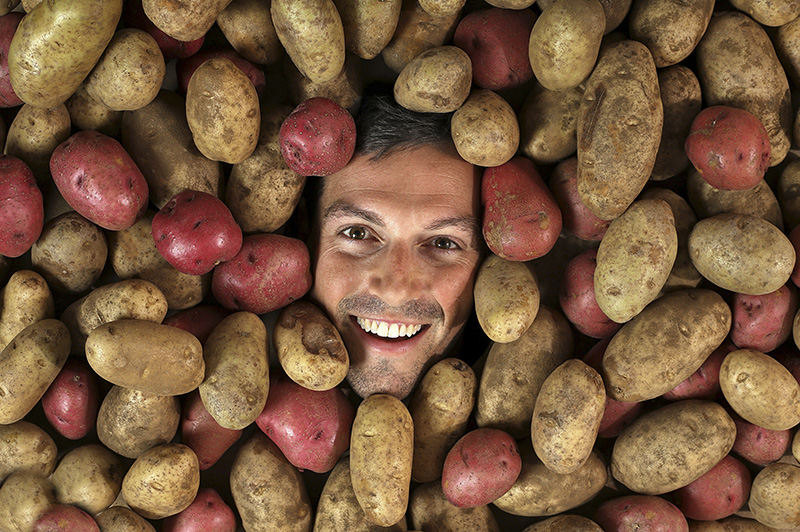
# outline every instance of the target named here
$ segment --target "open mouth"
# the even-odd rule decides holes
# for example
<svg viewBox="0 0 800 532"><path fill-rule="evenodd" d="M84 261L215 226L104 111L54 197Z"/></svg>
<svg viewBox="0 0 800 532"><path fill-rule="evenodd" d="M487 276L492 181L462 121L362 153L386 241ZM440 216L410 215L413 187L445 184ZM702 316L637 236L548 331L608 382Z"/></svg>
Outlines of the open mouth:
<svg viewBox="0 0 800 532"><path fill-rule="evenodd" d="M386 321L352 316L361 329L367 333L386 340L406 340L412 338L430 326L426 324L412 324L400 322Z"/></svg>

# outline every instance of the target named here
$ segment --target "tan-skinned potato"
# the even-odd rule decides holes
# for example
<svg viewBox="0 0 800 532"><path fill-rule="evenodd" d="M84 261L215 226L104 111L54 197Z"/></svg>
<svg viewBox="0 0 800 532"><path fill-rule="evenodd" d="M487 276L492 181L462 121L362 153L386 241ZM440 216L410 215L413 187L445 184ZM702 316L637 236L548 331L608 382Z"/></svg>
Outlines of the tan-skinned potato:
<svg viewBox="0 0 800 532"><path fill-rule="evenodd" d="M800 16L800 4L793 0L731 0L731 4L736 8L746 13L751 17L764 26L782 26L795 20Z"/></svg>
<svg viewBox="0 0 800 532"><path fill-rule="evenodd" d="M13 273L0 293L0 349L5 348L17 334L30 325L38 321L54 317L54 303L51 291L45 279L39 274L31 270L22 269Z"/></svg>
<svg viewBox="0 0 800 532"><path fill-rule="evenodd" d="M593 521L585 517L569 514L565 514L556 516L526 527L522 532L559 532L563 530L569 530L572 532L602 532L602 528Z"/></svg>
<svg viewBox="0 0 800 532"><path fill-rule="evenodd" d="M389 68L398 73L412 60L421 53L429 49L442 46L458 22L457 14L441 17L433 17L415 1L404 2L397 25L391 40L381 52L382 57Z"/></svg>
<svg viewBox="0 0 800 532"><path fill-rule="evenodd" d="M520 131L516 115L509 103L496 93L485 89L480 89L472 92L466 100L454 113L451 120L451 135L459 155L466 161L478 166L488 167L499 166L509 161L516 153L519 147Z"/></svg>
<svg viewBox="0 0 800 532"><path fill-rule="evenodd" d="M56 467L57 450L55 442L42 428L27 421L19 421L8 425L0 425L0 483L14 471L23 470L33 472L48 477Z"/></svg>
<svg viewBox="0 0 800 532"><path fill-rule="evenodd" d="M409 505L409 520L415 530L435 530L441 532L456 532L469 530L476 532L500 532L500 528L496 519L488 505L473 507L459 507L450 502L444 495L441 482L429 482L415 487L411 495Z"/></svg>
<svg viewBox="0 0 800 532"><path fill-rule="evenodd" d="M536 84L526 99L519 114L520 134L520 147L522 152L538 164L554 163L575 154L577 146L576 130L578 110L582 95L580 88L564 91L550 91Z"/></svg>
<svg viewBox="0 0 800 532"><path fill-rule="evenodd" d="M445 113L454 111L463 105L469 96L472 79L471 61L467 53L455 46L442 46L427 50L414 58L401 71L394 83L394 97L398 104L410 110L418 112L434 112Z"/></svg>
<svg viewBox="0 0 800 532"><path fill-rule="evenodd" d="M46 477L36 473L25 471L19 471L10 475L0 487L0 529L12 532L27 532L33 529L33 525L40 514L56 503L53 485Z"/></svg>
<svg viewBox="0 0 800 532"><path fill-rule="evenodd" d="M40 187L44 188L50 179L49 161L53 150L70 136L71 120L70 115L65 105L60 104L50 108L42 108L24 104L19 110L8 128L5 144L4 153L18 157L30 167L34 174Z"/></svg>
<svg viewBox="0 0 800 532"><path fill-rule="evenodd" d="M603 8L606 22L604 32L607 35L619 26L627 16L633 0L599 0ZM558 0L537 0L536 5L543 10L556 2Z"/></svg>
<svg viewBox="0 0 800 532"><path fill-rule="evenodd" d="M124 506L112 506L95 515L95 519L102 532L110 531L121 532L155 532L153 525L130 509Z"/></svg>
<svg viewBox="0 0 800 532"><path fill-rule="evenodd" d="M783 169L775 185L775 190L781 210L787 226L790 230L800 223L800 160L795 160L788 163Z"/></svg>
<svg viewBox="0 0 800 532"><path fill-rule="evenodd" d="M232 0L188 0L177 2L173 2L169 0L142 0L142 6L146 15L155 25L159 29L171 37L180 41L192 41L204 36L214 23L218 15Z"/></svg>
<svg viewBox="0 0 800 532"><path fill-rule="evenodd" d="M695 169L690 169L687 173L686 185L688 199L700 219L706 218L725 213L749 215L762 218L782 230L784 230L783 217L780 205L770 185L763 179L752 188L744 190L726 190L718 189L709 184Z"/></svg>
<svg viewBox="0 0 800 532"><path fill-rule="evenodd" d="M684 171L690 163L683 147L692 121L701 109L702 102L700 84L692 70L682 65L675 65L660 70L658 74L658 80L664 115L664 122L660 144L650 179L658 181L670 178Z"/></svg>
<svg viewBox="0 0 800 532"><path fill-rule="evenodd" d="M93 515L109 507L119 494L125 472L125 468L121 459L102 445L96 444L87 444L73 449L62 457L51 478L55 489L56 497L59 503L74 505Z"/></svg>
<svg viewBox="0 0 800 532"><path fill-rule="evenodd" d="M356 0L334 0L342 21L344 31L345 45L347 50L364 59L372 59L379 55L392 39L400 19L402 0L389 0L378 2L363 2Z"/></svg>
<svg viewBox="0 0 800 532"><path fill-rule="evenodd" d="M330 99L351 112L355 112L361 99L364 83L362 73L362 64L351 54L347 54L344 66L338 76L326 82L316 82L302 75L293 63L287 59L284 63L284 71L287 81L290 98L294 104L298 105L308 99L315 97L322 97ZM283 106L263 108L262 113L269 113L274 109L279 109Z"/></svg>
<svg viewBox="0 0 800 532"><path fill-rule="evenodd" d="M236 51L246 59L254 63L267 65L277 62L283 54L283 50L279 41L272 22L270 11L270 3L259 0L233 0L216 18L217 24L227 39Z"/></svg>
<svg viewBox="0 0 800 532"><path fill-rule="evenodd" d="M800 469L797 465L786 463L776 463L768 465L757 474L753 480L748 505L756 520L770 527L781 529L788 529L800 527L800 517L796 511L800 503Z"/></svg>
<svg viewBox="0 0 800 532"><path fill-rule="evenodd" d="M113 111L90 96L86 93L85 83L81 85L65 103L69 114L72 126L79 130L93 129L111 137L119 137L120 128L123 115L122 111Z"/></svg>
<svg viewBox="0 0 800 532"><path fill-rule="evenodd" d="M650 0L645 2L640 1L634 2L628 16L631 38L642 42L650 49L657 67L661 68L678 63L691 54L705 32L712 15L715 0L695 0L677 3L669 0Z"/></svg>

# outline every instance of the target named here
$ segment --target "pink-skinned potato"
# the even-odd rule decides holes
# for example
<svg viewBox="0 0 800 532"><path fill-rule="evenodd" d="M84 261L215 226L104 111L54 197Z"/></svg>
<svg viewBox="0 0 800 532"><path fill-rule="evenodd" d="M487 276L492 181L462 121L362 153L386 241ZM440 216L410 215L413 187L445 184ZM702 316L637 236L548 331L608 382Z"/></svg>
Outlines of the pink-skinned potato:
<svg viewBox="0 0 800 532"><path fill-rule="evenodd" d="M228 59L248 77L253 84L257 94L261 95L266 84L265 75L262 69L247 60L232 49L219 49L215 50L206 50L200 51L184 59L179 60L176 65L176 69L178 81L178 88L180 93L186 94L190 79L197 68L205 62L210 59L219 57Z"/></svg>
<svg viewBox="0 0 800 532"><path fill-rule="evenodd" d="M733 416L736 429L736 437L731 451L749 462L759 466L763 466L777 461L783 457L789 447L792 435L790 430L772 430L761 427L746 421L737 416Z"/></svg>
<svg viewBox="0 0 800 532"><path fill-rule="evenodd" d="M796 256L800 256L800 224L791 230L788 235L789 239L792 244L796 254ZM800 287L800 261L796 261L790 278L795 285L796 286Z"/></svg>
<svg viewBox="0 0 800 532"><path fill-rule="evenodd" d="M705 181L717 189L730 190L744 190L752 188L760 182L770 164L771 145L769 136L764 126L756 116L743 109L719 105L706 108L699 113L692 122L685 144L686 155Z"/></svg>
<svg viewBox="0 0 800 532"><path fill-rule="evenodd" d="M533 77L533 73L528 55L528 43L536 15L530 10L512 10L496 8L490 8L471 12L462 18L457 27L453 39L454 44L465 51L470 57L473 66L472 71L474 84L482 88L497 91L521 85Z"/></svg>
<svg viewBox="0 0 800 532"><path fill-rule="evenodd" d="M168 325L182 329L193 334L203 345L215 326L231 312L217 305L206 304L202 304L176 313L164 319L162 323Z"/></svg>
<svg viewBox="0 0 800 532"><path fill-rule="evenodd" d="M798 294L795 286L788 283L772 293L761 295L749 295L736 293L733 297L732 314L731 340L740 348L754 349L765 353L769 353L785 342L792 335L793 320L798 308Z"/></svg>
<svg viewBox="0 0 800 532"><path fill-rule="evenodd" d="M751 482L751 476L749 471L743 463L730 455L727 455L715 466L696 480L674 492L675 503L685 516L690 519L711 521L720 519L730 516L742 507L749 497Z"/></svg>
<svg viewBox="0 0 800 532"><path fill-rule="evenodd" d="M165 62L175 58L180 59L188 58L198 52L204 43L204 35L192 41L180 41L168 35L161 30L148 18L143 9L141 0L127 0L124 5L123 10L123 19L125 27L137 28L147 32L154 38L164 57Z"/></svg>
<svg viewBox="0 0 800 532"><path fill-rule="evenodd" d="M200 470L203 471L213 466L222 456L241 436L242 430L227 429L218 424L204 406L198 390L197 389L184 397L182 402L180 426L181 434L181 441L193 450L197 456Z"/></svg>
<svg viewBox="0 0 800 532"><path fill-rule="evenodd" d="M719 375L722 362L727 354L737 348L731 342L726 342L711 353L697 370L686 379L664 394L664 398L670 400L695 399L708 399L713 400L720 393Z"/></svg>
<svg viewBox="0 0 800 532"><path fill-rule="evenodd" d="M446 456L443 467L441 482L444 495L454 505L464 508L471 508L488 504L507 492L516 481L521 471L522 463L519 451L512 436L502 430L490 428L478 428L467 433L456 442Z"/></svg>
<svg viewBox="0 0 800 532"><path fill-rule="evenodd" d="M483 207L483 237L493 253L507 260L518 261L526 261L541 257L548 253L556 243L562 228L562 216L556 201L539 175L533 162L526 158L519 156L502 165L485 169L481 184L481 199Z"/></svg>
<svg viewBox="0 0 800 532"><path fill-rule="evenodd" d="M86 436L95 425L100 404L99 395L99 382L97 376L82 358L70 357L41 399L45 416L52 426L63 436L71 440L77 440Z"/></svg>
<svg viewBox="0 0 800 532"><path fill-rule="evenodd" d="M215 196L202 191L184 190L171 198L155 215L152 222L152 233L157 250L167 261L180 272L192 275L202 275L209 272L218 264L234 257L241 249L243 237L242 232L225 203Z"/></svg>
<svg viewBox="0 0 800 532"><path fill-rule="evenodd" d="M294 238L273 234L258 234L245 237L241 249L237 255L230 260L217 266L214 270L212 280L212 294L223 307L233 310L246 310L260 315L283 307L304 295L311 286L310 258L308 249L302 241Z"/></svg>
<svg viewBox="0 0 800 532"><path fill-rule="evenodd" d="M59 191L66 201L73 209L93 223L105 229L117 231L129 228L146 209L149 195L147 182L134 161L117 140L93 130L83 130L72 135L54 150L50 160L50 172Z"/></svg>
<svg viewBox="0 0 800 532"><path fill-rule="evenodd" d="M594 272L596 268L596 262L597 250L589 249L572 258L567 264L561 282L559 293L559 301L561 308L565 315L577 330L583 334L595 338L604 338L612 335L623 325L613 321L605 315L598 305L595 297L594 284Z"/></svg>
<svg viewBox="0 0 800 532"><path fill-rule="evenodd" d="M271 375L267 402L263 410L256 420L257 426L272 440L295 467L321 473L330 471L342 455L349 447L351 430L355 414L354 408L338 388L321 391L309 390L283 376Z"/></svg>
<svg viewBox="0 0 800 532"><path fill-rule="evenodd" d="M44 210L43 197L30 168L21 160L12 156L1 156L0 161L0 255L13 258L22 255L29 250L39 237L42 231L44 222Z"/></svg>
<svg viewBox="0 0 800 532"><path fill-rule="evenodd" d="M321 97L312 97L297 106L282 123L279 132L279 141L281 153L289 168L301 176L327 176L343 168L351 159L355 150L356 135L355 122L348 111L330 99Z"/></svg>
<svg viewBox="0 0 800 532"><path fill-rule="evenodd" d="M30 532L100 532L99 527L94 519L87 513L76 506L64 504L53 504L38 517L33 526Z"/></svg>
<svg viewBox="0 0 800 532"><path fill-rule="evenodd" d="M602 503L595 512L593 519L606 532L620 532L641 531L645 530L649 532L689 532L687 520L677 507L663 498L649 495L629 495L608 500Z"/></svg>
<svg viewBox="0 0 800 532"><path fill-rule="evenodd" d="M0 107L6 108L19 106L24 103L16 94L11 84L8 65L8 53L12 38L24 14L19 12L10 12L0 17Z"/></svg>
<svg viewBox="0 0 800 532"><path fill-rule="evenodd" d="M562 161L557 165L550 178L549 186L562 214L563 227L566 231L583 240L600 241L608 228L610 221L599 218L583 203L578 192L577 183L577 157L572 157Z"/></svg>
<svg viewBox="0 0 800 532"><path fill-rule="evenodd" d="M236 518L231 508L225 503L217 492L211 488L202 488L198 492L193 502L185 509L179 513L164 519L161 532L236 532Z"/></svg>

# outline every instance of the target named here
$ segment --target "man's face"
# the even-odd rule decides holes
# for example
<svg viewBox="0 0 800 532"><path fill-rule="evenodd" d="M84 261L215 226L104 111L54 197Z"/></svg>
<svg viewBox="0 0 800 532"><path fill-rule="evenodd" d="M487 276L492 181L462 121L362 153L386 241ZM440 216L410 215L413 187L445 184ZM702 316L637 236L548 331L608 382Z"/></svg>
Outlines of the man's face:
<svg viewBox="0 0 800 532"><path fill-rule="evenodd" d="M324 188L317 209L314 285L311 296L323 306L341 333L350 355L349 383L362 398L375 393L388 393L401 398L408 396L424 369L444 355L471 312L473 281L480 257L480 227L478 221L480 192L478 174L472 165L462 160L454 150L427 145L393 153L377 161L370 161L368 156L355 156L343 170L324 178Z"/></svg>

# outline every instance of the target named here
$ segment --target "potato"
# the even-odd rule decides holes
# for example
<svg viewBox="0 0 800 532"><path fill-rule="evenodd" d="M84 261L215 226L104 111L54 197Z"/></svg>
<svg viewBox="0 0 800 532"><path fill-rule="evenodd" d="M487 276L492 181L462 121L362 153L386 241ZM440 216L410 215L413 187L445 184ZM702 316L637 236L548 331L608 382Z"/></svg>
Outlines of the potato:
<svg viewBox="0 0 800 532"><path fill-rule="evenodd" d="M194 335L176 328L136 319L120 319L97 327L88 336L85 347L87 360L98 375L114 384L161 395L177 395L190 392L199 386L203 379L205 368L201 345ZM142 337L149 339L145 346L141 342Z"/></svg>
<svg viewBox="0 0 800 532"><path fill-rule="evenodd" d="M41 272L54 291L74 294L88 291L100 277L105 266L108 253L108 249L104 233L95 224L73 211L61 215L46 223L39 238L31 247L31 262L36 269Z"/></svg>
<svg viewBox="0 0 800 532"><path fill-rule="evenodd" d="M771 430L751 423L736 416L734 420L737 431L736 439L733 446L732 451L751 463L759 466L763 466L781 459L789 448L791 433L788 429L782 430Z"/></svg>
<svg viewBox="0 0 800 532"><path fill-rule="evenodd" d="M684 400L661 407L638 418L618 436L615 442L611 459L611 472L614 478L635 492L648 495L659 495L687 485L708 471L729 452L735 439L736 431L734 422L719 404L707 401L693 400Z"/></svg>
<svg viewBox="0 0 800 532"><path fill-rule="evenodd" d="M120 492L125 471L122 461L114 454L103 446L96 444L88 444L75 448L63 456L51 478L54 486L57 500L63 504L72 504L94 515L109 507L114 501Z"/></svg>
<svg viewBox="0 0 800 532"><path fill-rule="evenodd" d="M604 34L609 34L621 24L626 17L631 6L632 0L599 0L602 6L605 14L606 22L604 30ZM538 0L537 5L540 9L544 9L555 3L558 0ZM504 1L515 1L513 0L501 0Z"/></svg>
<svg viewBox="0 0 800 532"><path fill-rule="evenodd" d="M266 532L276 530L291 532L310 531L313 518L309 499L302 477L295 467L288 462L277 447L263 434L256 432L245 444L240 447L230 471L230 481L231 493L243 525L246 530L256 532Z"/></svg>
<svg viewBox="0 0 800 532"><path fill-rule="evenodd" d="M531 425L531 440L536 454L547 468L557 473L567 474L577 471L586 461L592 452L602 418L606 400L606 394L602 378L595 370L580 360L573 359L560 364L543 382L536 400Z"/></svg>
<svg viewBox="0 0 800 532"><path fill-rule="evenodd" d="M15 336L28 326L41 320L53 317L54 313L54 304L51 292L44 278L33 270L18 270L12 274L0 293L0 349L5 348L13 340Z"/></svg>
<svg viewBox="0 0 800 532"><path fill-rule="evenodd" d="M666 0L651 1L645 2L639 1L634 2L628 17L631 38L643 43L650 49L657 67L661 68L678 63L690 55L704 34L711 18L715 0L697 0L676 4Z"/></svg>
<svg viewBox="0 0 800 532"><path fill-rule="evenodd" d="M524 9L531 6L536 0L487 0L487 3L493 6L501 8L512 9Z"/></svg>
<svg viewBox="0 0 800 532"><path fill-rule="evenodd" d="M75 440L82 438L95 426L99 405L99 386L98 379L86 362L82 359L70 357L41 399L41 404L46 418L57 432L68 439Z"/></svg>
<svg viewBox="0 0 800 532"><path fill-rule="evenodd" d="M84 82L88 95L114 111L136 110L148 105L157 95L165 77L165 65L164 58L154 38L147 32L134 28L125 28L117 32L114 36L95 67Z"/></svg>
<svg viewBox="0 0 800 532"><path fill-rule="evenodd" d="M790 146L791 118L790 94L786 75L778 60L771 42L763 28L743 13L729 11L713 17L703 38L697 46L697 71L706 105L723 105L740 108L750 112L760 120L769 134L771 147L770 166L774 166L784 159Z"/></svg>
<svg viewBox="0 0 800 532"><path fill-rule="evenodd" d="M583 334L595 338L602 338L609 337L620 328L621 324L614 322L606 316L597 304L594 288L594 273L596 269L596 250L589 249L573 257L566 265L559 291L559 304L562 311L576 329Z"/></svg>
<svg viewBox="0 0 800 532"><path fill-rule="evenodd" d="M610 221L600 219L586 206L580 198L577 187L577 160L574 156L560 162L554 170L549 182L549 186L562 214L563 228L568 232L581 240L594 241L601 240L609 225Z"/></svg>
<svg viewBox="0 0 800 532"><path fill-rule="evenodd" d="M150 523L133 511L126 507L120 506L114 506L103 511L95 516L96 521L100 528L101 532L155 532L155 528Z"/></svg>
<svg viewBox="0 0 800 532"><path fill-rule="evenodd" d="M344 33L345 48L359 57L367 60L375 58L390 42L400 19L402 0L391 0L375 3L366 3L353 0L334 0L338 12L341 17ZM457 13L449 13L441 16L455 17ZM431 17L438 16L430 13Z"/></svg>
<svg viewBox="0 0 800 532"><path fill-rule="evenodd" d="M689 254L694 265L702 276L723 289L750 295L760 295L776 291L789 279L795 264L795 251L789 239L776 227L763 219L752 216L736 214L721 214L699 221L689 235Z"/></svg>
<svg viewBox="0 0 800 532"><path fill-rule="evenodd" d="M192 41L205 35L214 23L218 15L232 0L190 0L177 3L161 0L143 0L142 4L145 14L158 28L168 35L180 41Z"/></svg>
<svg viewBox="0 0 800 532"><path fill-rule="evenodd" d="M226 504L215 490L210 488L202 488L198 493L193 502L185 509L179 513L164 520L163 525L163 532L179 532L183 530L202 529L209 527L213 530L221 532L236 532L236 518L230 507Z"/></svg>
<svg viewBox="0 0 800 532"><path fill-rule="evenodd" d="M89 73L112 38L122 11L122 0L84 0L77 2L60 0L51 2L43 2L41 8L34 10L20 22L8 49L9 71L12 87L21 100L37 107L50 108L65 102Z"/></svg>
<svg viewBox="0 0 800 532"><path fill-rule="evenodd" d="M14 91L8 75L8 50L15 32L24 14L19 12L10 12L19 2L19 0L8 0L0 4L0 46L0 50L2 50L2 56L0 59L0 72L2 72L2 81L0 81L0 107L15 107L23 104Z"/></svg>
<svg viewBox="0 0 800 532"><path fill-rule="evenodd" d="M773 42L777 54L789 78L796 84L800 79L800 48L796 46L798 33L800 29L800 20L795 19L780 26L777 30L773 37Z"/></svg>
<svg viewBox="0 0 800 532"><path fill-rule="evenodd" d="M167 443L150 449L139 456L124 476L121 493L126 503L136 512L148 519L159 519L176 514L188 507L195 498L199 488L200 477L197 457L189 447L178 443Z"/></svg>
<svg viewBox="0 0 800 532"><path fill-rule="evenodd" d="M539 309L540 296L537 280L532 270L523 263L506 260L495 255L489 255L482 263L478 271L474 287L475 312L483 332L494 342L505 343L517 340L529 327L534 320Z"/></svg>
<svg viewBox="0 0 800 532"><path fill-rule="evenodd" d="M100 407L97 417L97 434L100 441L107 447L117 453L128 458L136 458L152 447L171 441L177 430L180 414L179 402L176 397L157 395L115 385L106 395Z"/></svg>
<svg viewBox="0 0 800 532"><path fill-rule="evenodd" d="M524 157L516 157L503 165L485 170L481 182L481 201L483 205L483 219L482 232L485 240L492 252L505 259L516 261L526 261L546 255L554 246L562 227L561 213L553 197L540 177L533 163Z"/></svg>
<svg viewBox="0 0 800 532"><path fill-rule="evenodd" d="M56 467L57 449L52 437L40 427L26 421L18 421L12 424L0 425L0 482L16 471L28 471L46 477L50 475Z"/></svg>
<svg viewBox="0 0 800 532"><path fill-rule="evenodd" d="M731 0L731 4L736 8L746 13L762 25L767 26L782 26L797 19L800 14L800 5L791 0L766 1L764 0Z"/></svg>
<svg viewBox="0 0 800 532"><path fill-rule="evenodd" d="M35 177L38 184L43 189L50 184L49 163L51 155L57 146L70 136L71 120L69 112L64 104L59 104L51 108L41 108L26 104L19 109L9 127L5 142L4 153L19 158L29 166Z"/></svg>
<svg viewBox="0 0 800 532"><path fill-rule="evenodd" d="M162 322L164 325L168 325L188 331L198 338L198 340L203 344L217 324L229 314L228 311L217 305L206 304L208 305L198 305L171 315Z"/></svg>
<svg viewBox="0 0 800 532"><path fill-rule="evenodd" d="M216 58L222 58L230 60L251 82L259 96L263 93L266 81L264 72L262 68L245 59L234 50L229 48L215 50L207 49L201 50L189 57L179 60L176 65L176 72L178 79L178 92L185 95L187 92L189 83L195 72L202 64L211 59Z"/></svg>
<svg viewBox="0 0 800 532"><path fill-rule="evenodd" d="M333 388L343 382L349 368L349 355L339 333L331 322L320 309L310 302L296 301L283 309L274 328L274 342L280 364L290 379L304 387L311 390L322 391Z"/></svg>
<svg viewBox="0 0 800 532"><path fill-rule="evenodd" d="M554 163L574 154L577 147L577 118L579 106L583 92L578 88L562 91L551 91L535 84L525 101L519 113L520 135L520 148L524 154L538 164Z"/></svg>
<svg viewBox="0 0 800 532"><path fill-rule="evenodd" d="M353 423L350 450L352 484L356 497L370 522L383 526L390 526L401 520L407 509L411 478L413 443L413 421L405 406L396 398L387 394L375 394L366 398L359 406Z"/></svg>
<svg viewBox="0 0 800 532"><path fill-rule="evenodd" d="M236 51L249 61L259 64L271 64L277 62L283 51L271 19L269 4L255 0L233 0L217 15L216 22L220 29Z"/></svg>
<svg viewBox="0 0 800 532"><path fill-rule="evenodd" d="M459 155L466 161L478 166L488 167L501 165L509 161L515 154L519 146L519 126L515 113L509 104L495 92L484 89L474 90L453 115L451 121L451 135Z"/></svg>
<svg viewBox="0 0 800 532"><path fill-rule="evenodd" d="M383 527L372 524L367 520L365 515L355 496L351 482L349 457L345 456L335 466L328 477L322 490L316 512L313 530L317 532L339 532L343 530L355 532L372 532L385 531L398 532L407 530L405 517L396 524L390 527Z"/></svg>
<svg viewBox="0 0 800 532"><path fill-rule="evenodd" d="M689 532L687 520L675 505L660 497L644 495L628 495L607 500L598 507L594 516L595 521L605 530L666 530L677 532Z"/></svg>
<svg viewBox="0 0 800 532"><path fill-rule="evenodd" d="M63 323L54 319L44 319L30 325L17 334L0 353L0 395L4 400L0 405L0 424L9 424L20 420L36 405L65 363L69 352L69 332Z"/></svg>
<svg viewBox="0 0 800 532"><path fill-rule="evenodd" d="M573 0L569 2L556 3L545 8L533 26L529 42L529 58L534 75L540 84L547 89L555 91L569 89L577 86L589 76L596 62L605 26L605 16L601 3L596 0Z"/></svg>
<svg viewBox="0 0 800 532"><path fill-rule="evenodd" d="M411 60L401 71L394 83L394 97L398 104L413 111L446 113L457 110L468 99L472 77L472 70L470 58L463 50L454 46L438 46L423 52Z"/></svg>
<svg viewBox="0 0 800 532"><path fill-rule="evenodd" d="M679 174L688 167L689 161L683 148L692 122L701 109L701 91L699 81L692 70L682 65L675 65L658 71L658 80L664 114L664 121L659 148L650 178L657 181L667 179Z"/></svg>
<svg viewBox="0 0 800 532"><path fill-rule="evenodd" d="M477 384L474 372L467 364L457 358L445 358L432 366L425 374L412 395L408 408L414 424L414 444L412 468L412 479L420 483L433 481L440 477L447 453L454 443L466 431L468 419L474 405Z"/></svg>
<svg viewBox="0 0 800 532"><path fill-rule="evenodd" d="M759 522L774 528L791 528L800 526L800 516L798 516L797 509L800 504L800 467L790 464L777 463L768 465L757 474L753 481L748 504L753 515Z"/></svg>
<svg viewBox="0 0 800 532"><path fill-rule="evenodd" d="M700 219L726 213L739 214L755 216L766 220L780 229L784 228L781 208L772 190L767 182L762 179L748 190L723 190L713 187L694 169L690 169L687 173L687 198Z"/></svg>
<svg viewBox="0 0 800 532"><path fill-rule="evenodd" d="M312 98L320 97L330 99L342 107L353 112L358 108L363 90L364 82L362 72L362 64L351 55L347 55L343 69L339 75L330 81L319 83L307 78L289 61L284 61L284 72L290 100L296 105Z"/></svg>
<svg viewBox="0 0 800 532"><path fill-rule="evenodd" d="M179 59L191 56L196 53L204 43L204 35L198 38L190 41L180 41L166 34L155 25L145 13L142 4L142 0L131 0L125 2L123 10L123 26L141 29L150 34L156 41L166 61L177 58Z"/></svg>
<svg viewBox="0 0 800 532"><path fill-rule="evenodd" d="M418 2L404 2L392 39L384 48L381 53L383 60L390 69L397 73L401 72L408 63L425 51L443 45L458 21L458 13L441 17L432 16L420 6Z"/></svg>
<svg viewBox="0 0 800 532"><path fill-rule="evenodd" d="M602 530L595 522L585 517L572 514L563 514L558 516L552 517L526 527L522 532L557 532L567 529L573 532L601 532Z"/></svg>
<svg viewBox="0 0 800 532"><path fill-rule="evenodd" d="M639 401L654 398L670 390L697 370L706 359L724 340L730 328L731 316L729 307L717 293L703 289L685 289L672 292L655 301L621 329L612 339L605 352L602 363L604 380L609 394L614 399L624 401Z"/></svg>
<svg viewBox="0 0 800 532"><path fill-rule="evenodd" d="M114 111L92 98L87 92L83 83L65 103L70 117L71 125L78 130L96 130L108 136L119 137L123 113L119 111Z"/></svg>
<svg viewBox="0 0 800 532"><path fill-rule="evenodd" d="M522 459L522 470L515 484L502 496L494 501L494 505L505 512L522 516L535 517L555 515L577 507L590 500L603 488L608 476L605 465L597 453L592 453L587 461L575 472L568 474L555 473L544 466L535 456L532 446L523 444L520 447Z"/></svg>
<svg viewBox="0 0 800 532"><path fill-rule="evenodd" d="M519 339L509 343L492 345L480 378L475 417L478 426L498 428L506 431L516 438L520 438L530 433L530 423L537 395L544 380L555 368L571 356L573 351L573 341L568 322L560 313L542 305L533 323Z"/></svg>
<svg viewBox="0 0 800 532"><path fill-rule="evenodd" d="M713 400L717 398L720 392L719 373L722 362L727 354L731 351L736 350L736 346L726 341L711 353L702 364L694 373L670 390L661 396L669 400L692 399L706 399Z"/></svg>
<svg viewBox="0 0 800 532"><path fill-rule="evenodd" d="M54 492L52 484L47 478L36 473L24 471L19 471L10 475L0 487L0 529L12 532L31 532L35 522L39 515L56 503Z"/></svg>
<svg viewBox="0 0 800 532"><path fill-rule="evenodd" d="M89 532L100 532L98 526L94 520L89 514L74 506L59 504L55 504L42 513L35 522L33 528L33 532L69 532L75 530L79 530Z"/></svg>
<svg viewBox="0 0 800 532"><path fill-rule="evenodd" d="M706 473L691 483L679 489L675 493L677 506L686 517L699 520L715 520L730 516L744 505L749 495L751 484L750 472L743 463L728 455Z"/></svg>
<svg viewBox="0 0 800 532"><path fill-rule="evenodd" d="M731 339L738 347L752 349L766 353L772 351L785 342L792 333L793 320L798 308L798 298L796 288L788 283L776 291L762 296L752 296L740 294L735 294L733 298L733 325L731 331Z"/></svg>
<svg viewBox="0 0 800 532"><path fill-rule="evenodd" d="M187 88L186 99L186 118L196 146L203 155L210 159L234 164L242 161L254 151L258 138L260 119L260 109L255 88L246 75L229 60L222 58L212 58L201 65L193 74Z"/></svg>
<svg viewBox="0 0 800 532"><path fill-rule="evenodd" d="M273 0L270 10L275 30L281 43L296 66L305 76L317 82L325 82L334 78L342 71L345 55L345 40L342 20L332 0Z"/></svg>
<svg viewBox="0 0 800 532"><path fill-rule="evenodd" d="M800 160L795 160L788 163L783 169L775 185L777 197L788 228L793 228L800 224Z"/></svg>
<svg viewBox="0 0 800 532"><path fill-rule="evenodd" d="M651 54L643 44L627 40L608 46L588 80L579 109L577 130L578 140L578 191L581 199L594 214L603 220L611 220L622 214L641 191L651 174L657 154L663 127L663 107L659 95L657 74Z"/></svg>
<svg viewBox="0 0 800 532"><path fill-rule="evenodd" d="M439 482L431 482L414 487L409 504L409 513L412 525L417 530L435 530L441 532L456 532L466 530L478 532L500 532L496 519L487 505L468 508L461 508L452 504L445 496Z"/></svg>
<svg viewBox="0 0 800 532"><path fill-rule="evenodd" d="M0 160L0 202L4 206L0 216L0 255L13 258L22 255L28 251L41 234L44 220L44 210L42 194L30 169L22 160L12 156L2 156Z"/></svg>
<svg viewBox="0 0 800 532"><path fill-rule="evenodd" d="M204 406L198 390L184 396L181 411L181 441L192 449L198 457L200 471L203 471L213 466L222 456L241 436L243 430L226 429L218 424Z"/></svg>

